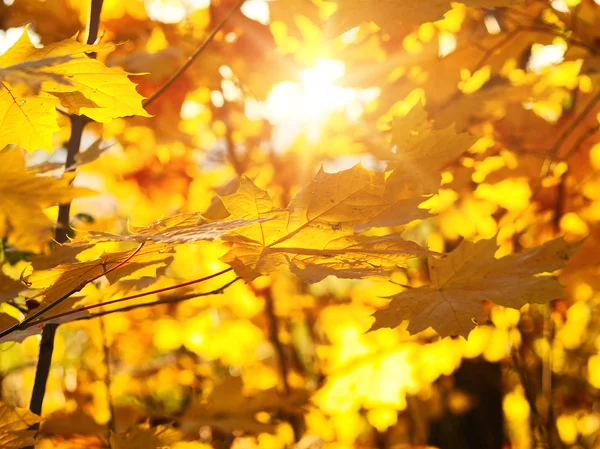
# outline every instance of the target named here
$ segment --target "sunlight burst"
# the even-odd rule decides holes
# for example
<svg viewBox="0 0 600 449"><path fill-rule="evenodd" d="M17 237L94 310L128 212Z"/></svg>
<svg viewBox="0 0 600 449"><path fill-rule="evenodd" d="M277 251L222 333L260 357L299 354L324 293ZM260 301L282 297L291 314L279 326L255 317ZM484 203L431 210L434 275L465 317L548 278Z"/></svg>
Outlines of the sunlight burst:
<svg viewBox="0 0 600 449"><path fill-rule="evenodd" d="M249 118L254 119L265 118L275 125L276 144L279 149L286 149L300 133L304 132L310 141L317 139L320 131L331 115L337 112L345 113L346 118L350 120L357 120L362 114L365 105L375 99L379 94L379 89L357 89L341 86L337 84L345 74L345 65L341 61L325 59L320 59L314 67L306 69L299 74L300 82L287 81L274 85L265 102L251 101L246 102L246 113Z"/></svg>

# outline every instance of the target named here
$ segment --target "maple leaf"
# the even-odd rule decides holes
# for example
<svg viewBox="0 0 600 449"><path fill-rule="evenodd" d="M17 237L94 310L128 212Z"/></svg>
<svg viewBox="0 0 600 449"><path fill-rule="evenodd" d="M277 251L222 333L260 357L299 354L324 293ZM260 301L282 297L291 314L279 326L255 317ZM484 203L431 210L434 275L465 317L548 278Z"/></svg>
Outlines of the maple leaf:
<svg viewBox="0 0 600 449"><path fill-rule="evenodd" d="M226 432L233 432L241 430L254 434L274 431L274 424L256 421L256 417L259 412L280 413L293 413L301 406L307 403L309 399L307 390L301 389L292 389L285 397L275 387L250 394L243 391L243 384L241 378L230 376L214 386L209 396L200 400L195 398L182 416L183 425L191 431L199 431L204 425Z"/></svg>
<svg viewBox="0 0 600 449"><path fill-rule="evenodd" d="M82 236L78 241L92 240L97 241L132 241L141 242L150 241L162 243L177 244L190 243L203 240L215 240L237 229L268 220L267 218L260 218L251 220L237 219L206 223L202 223L204 220L201 213L193 213L191 214L179 214L157 222L150 226L139 228L131 227L131 234L122 236L100 231L90 231L86 236Z"/></svg>
<svg viewBox="0 0 600 449"><path fill-rule="evenodd" d="M35 431L27 430L29 426L41 422L42 418L25 409L12 406L0 401L0 446L4 449L18 449L22 447L35 445Z"/></svg>
<svg viewBox="0 0 600 449"><path fill-rule="evenodd" d="M123 433L111 433L110 442L110 446L115 449L155 449L164 447L181 440L182 436L179 431L170 427L161 425L152 428L148 424L135 427Z"/></svg>
<svg viewBox="0 0 600 449"><path fill-rule="evenodd" d="M53 134L58 131L55 107L58 99L71 113L84 114L96 121L106 122L114 118L134 115L149 116L141 104L143 97L137 93L135 85L128 79L128 73L119 68L106 66L98 60L89 57L85 54L107 47L103 46L82 44L73 39L53 43L41 48L34 47L30 40L26 27L20 39L0 57L0 67L5 67L6 72L0 86L0 148L10 144L15 144L30 151L38 149L51 150Z"/></svg>
<svg viewBox="0 0 600 449"><path fill-rule="evenodd" d="M19 293L27 288L24 284L18 281L13 279L6 275L0 270L0 303L10 301L16 297Z"/></svg>
<svg viewBox="0 0 600 449"><path fill-rule="evenodd" d="M40 334L44 326L50 324L60 324L69 322L77 319L86 317L90 315L89 311L83 310L66 316L49 319L52 316L58 314L69 311L78 303L83 299L79 296L73 296L61 302L50 310L38 317L41 319L48 319L43 325L32 325L23 329L15 330L0 338L0 342L23 342L27 337ZM21 322L11 314L0 311L0 332L7 331ZM36 308L24 317L26 318L35 313Z"/></svg>
<svg viewBox="0 0 600 449"><path fill-rule="evenodd" d="M66 203L79 196L94 194L89 189L70 187L67 181L44 176L37 176L26 168L22 152L18 149L5 149L0 151L0 237L8 236L8 243L23 250L39 250L50 240L53 223L44 213L42 209L61 203Z"/></svg>
<svg viewBox="0 0 600 449"><path fill-rule="evenodd" d="M329 19L327 23L330 34L335 35L341 34L364 23L373 22L383 29L392 30L402 25L416 25L441 19L445 13L451 9L451 0L430 0L425 2L418 0L335 0L338 6L337 10ZM467 6L481 8L506 7L519 3L519 0L464 0L460 2Z"/></svg>
<svg viewBox="0 0 600 449"><path fill-rule="evenodd" d="M426 196L437 193L441 182L441 171L450 162L465 152L479 139L467 133L457 134L452 126L440 130L432 129L426 112L421 102L418 102L405 117L394 119L392 126L392 142L395 152L387 168L392 171L386 180L385 191L385 199L388 204L374 217L359 228L394 226L404 224L416 219L426 218L431 215L426 209L418 209L419 204L424 201Z"/></svg>
<svg viewBox="0 0 600 449"><path fill-rule="evenodd" d="M114 282L120 278L131 274L144 267L160 267L170 262L171 255L168 249L163 246L147 244L130 257L134 250L115 253L104 253L99 259L83 262L61 264L49 270L35 271L26 279L32 289L39 288L43 289L30 299L41 301L41 307L51 304L71 292L78 291L82 286L105 273L109 282ZM114 268L123 263L127 262L118 268Z"/></svg>
<svg viewBox="0 0 600 449"><path fill-rule="evenodd" d="M408 332L416 333L431 327L441 336L460 335L466 338L475 325L473 319L482 316L485 312L481 301L486 300L502 306L517 309L528 303L544 303L564 296L563 287L554 277L542 274L557 270L565 266L567 259L577 250L578 245L570 244L560 238L499 259L493 257L498 248L494 240L481 240L475 243L465 241L445 258L428 260L432 285L407 290L392 296L389 305L373 313L376 321L370 330L387 327L394 328L405 320L409 320Z"/></svg>
<svg viewBox="0 0 600 449"><path fill-rule="evenodd" d="M62 55L64 56L49 57L36 60L22 62L11 66L5 67L0 69L0 82L6 82L13 85L21 85L27 88L26 93L35 95L39 93L42 83L50 81L70 86L70 82L64 75L52 73L47 73L41 70L52 66L64 63L72 59L71 55Z"/></svg>
<svg viewBox="0 0 600 449"><path fill-rule="evenodd" d="M381 275L404 264L408 259L433 254L414 242L405 241L397 233L383 237L354 235L354 226L370 220L387 206L384 197L384 174L365 170L361 165L331 175L321 170L314 179L297 194L286 210L275 209L268 193L255 186L249 178L243 178L239 189L236 193L220 197L232 217L248 220L270 218L267 222L254 224L223 237L223 239L234 243L233 248L221 259L234 268L237 274L248 280L274 271L285 264L299 277L309 282L316 282L330 275L357 278Z"/></svg>

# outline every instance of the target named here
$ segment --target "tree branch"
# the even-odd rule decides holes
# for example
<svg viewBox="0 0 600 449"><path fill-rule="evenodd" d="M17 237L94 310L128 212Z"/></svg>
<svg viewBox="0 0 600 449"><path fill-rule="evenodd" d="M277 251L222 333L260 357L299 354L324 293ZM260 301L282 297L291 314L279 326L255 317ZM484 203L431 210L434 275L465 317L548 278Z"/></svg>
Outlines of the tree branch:
<svg viewBox="0 0 600 449"><path fill-rule="evenodd" d="M222 28L238 9L240 9L245 0L238 0L234 6L221 21L197 48L194 52L182 66L152 95L143 102L143 106L146 107L150 105L160 97L193 63L195 59L199 56Z"/></svg>
<svg viewBox="0 0 600 449"><path fill-rule="evenodd" d="M535 437L536 443L541 447L547 449L549 448L548 443L548 436L545 428L542 423L541 417L536 404L536 398L526 374L525 369L517 348L513 346L511 353L514 368L518 375L523 388L525 397L530 407L531 413L531 421L538 434Z"/></svg>
<svg viewBox="0 0 600 449"><path fill-rule="evenodd" d="M131 311L140 308L157 306L163 304L171 304L180 302L199 297L208 296L222 293L227 288L242 278L236 276L236 278L220 287L209 292L197 293L191 293L186 295L166 298L162 300L147 303L131 305L116 309L103 311L73 320L74 321L83 321L105 316L110 314Z"/></svg>
<svg viewBox="0 0 600 449"><path fill-rule="evenodd" d="M141 293L97 304L94 304L87 306L69 310L52 316L46 317L29 324L29 326L35 326L54 320L85 311L110 305L120 303L125 301L172 290L192 285L209 280L229 272L233 269L229 268L208 276L194 280L155 290ZM0 333L0 339L2 336Z"/></svg>
<svg viewBox="0 0 600 449"><path fill-rule="evenodd" d="M96 276L89 280L83 282L75 288L71 290L52 303L26 318L21 322L1 332L0 333L0 338L19 330L23 330L31 326L50 321L51 318L49 318L32 322L61 303L75 293L79 291L86 285L118 269L127 263L139 252L143 245L142 242L128 257L110 269ZM53 324L48 326L54 326Z"/></svg>
<svg viewBox="0 0 600 449"><path fill-rule="evenodd" d="M42 339L40 345L40 353L36 370L35 378L30 405L30 410L34 413L41 414L43 400L45 393L47 381L49 374L57 325L47 325L42 332ZM84 116L71 116L71 122L72 128L67 150L67 156L65 164L66 168L72 166L75 161L75 157L79 151L83 129L87 120ZM93 44L97 39L103 0L91 0L90 11L88 22L86 43ZM69 231L70 213L70 203L59 206L59 211L55 237L59 243L64 243L67 239Z"/></svg>

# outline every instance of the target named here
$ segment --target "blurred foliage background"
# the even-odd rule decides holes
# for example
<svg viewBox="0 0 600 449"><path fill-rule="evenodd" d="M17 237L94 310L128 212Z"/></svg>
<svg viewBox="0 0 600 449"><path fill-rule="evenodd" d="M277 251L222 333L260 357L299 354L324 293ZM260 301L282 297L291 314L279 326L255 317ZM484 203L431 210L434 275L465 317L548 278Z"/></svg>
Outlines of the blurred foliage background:
<svg viewBox="0 0 600 449"><path fill-rule="evenodd" d="M232 448L402 448L432 446L442 448L600 448L600 326L600 153L599 128L600 4L591 0L528 0L511 7L469 8L456 2L441 20L411 26L394 22L342 24L335 20L336 3L322 0L247 0L197 61L147 110L153 117L125 118L86 126L83 148L100 139L106 149L98 159L79 167L74 184L93 188L102 195L73 201L74 229L125 232L130 225L145 226L174 213L215 209L214 195L233 192L244 173L283 207L320 170L337 171L361 162L370 169L384 170L392 120L421 102L438 128L451 124L480 138L467 154L444 170L441 190L422 205L438 215L407 225L405 235L435 251L451 251L461 241L497 237L501 256L563 235L570 241L588 238L560 276L569 294L549 305L531 305L517 311L488 304L491 318L480 321L468 338L440 338L431 330L411 337L404 326L367 333L374 312L391 294L427 283L427 272L421 260L393 274L391 281L327 279L309 286L284 270L248 283L236 282L219 294L59 326L38 448L105 447L109 423L119 432L138 424L152 428L163 445L175 449ZM100 28L101 42L117 42L116 48L97 54L100 61L130 71L140 93L148 98L187 58L234 4L228 0L104 0ZM29 22L31 39L43 45L71 37L85 29L89 3L77 0L16 0L0 4L0 51L9 48ZM213 242L178 246L168 267L141 270L115 284L93 283L83 289L85 305L192 280L227 267L217 259L227 251L227 244ZM0 344L1 400L27 408L40 339L34 335L19 343ZM62 162L70 130L66 117L59 115L62 127L54 139L55 153L34 152L27 163ZM2 265L3 274L15 279L33 263L8 247ZM76 256L82 260L125 248L124 243L105 243ZM177 294L210 290L235 277L230 273L196 288L181 289ZM47 253L47 242L19 249Z"/></svg>

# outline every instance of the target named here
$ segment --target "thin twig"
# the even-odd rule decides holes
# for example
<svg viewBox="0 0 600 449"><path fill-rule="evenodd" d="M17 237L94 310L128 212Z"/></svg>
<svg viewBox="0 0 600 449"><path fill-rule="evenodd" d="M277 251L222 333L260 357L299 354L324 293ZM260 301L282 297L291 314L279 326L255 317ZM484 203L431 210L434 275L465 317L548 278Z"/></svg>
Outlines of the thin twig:
<svg viewBox="0 0 600 449"><path fill-rule="evenodd" d="M562 145L573 132L581 122L594 108L600 99L600 92L591 99L579 115L572 120L571 124L561 135L547 154L542 169L541 178L544 178L548 176L553 161L556 154Z"/></svg>
<svg viewBox="0 0 600 449"><path fill-rule="evenodd" d="M127 263L139 252L143 245L143 241L129 256L115 266L96 276L91 279L83 281L82 283L62 296L57 300L26 318L21 322L1 332L0 333L0 338L10 334L16 331L23 330L31 326L50 321L48 318L39 320L32 322L50 310L54 308L75 293L81 290L86 285L118 269ZM44 329L49 326L56 326L54 325L47 325ZM79 309L72 309L78 311Z"/></svg>
<svg viewBox="0 0 600 449"><path fill-rule="evenodd" d="M107 437L109 448L111 448L110 437L112 433L116 432L115 419L115 413L114 402L111 391L111 368L110 351L106 333L106 330L104 321L101 317L99 321L100 331L102 338L102 343L105 367L106 371L104 379L105 386L110 417L109 419Z"/></svg>
<svg viewBox="0 0 600 449"><path fill-rule="evenodd" d="M245 0L238 0L234 6L199 46L183 65L168 79L158 90L143 102L143 106L146 107L153 103L191 66L194 61L204 50L222 28L238 9L240 9Z"/></svg>
<svg viewBox="0 0 600 449"><path fill-rule="evenodd" d="M29 409L34 413L40 415L50 369L57 325L50 325L43 328L38 361ZM75 161L75 157L79 151L81 143L81 138L86 121L86 117L71 116L72 129L67 149L66 167L72 166ZM97 39L103 0L91 0L87 29L87 36L86 43L93 44ZM59 206L59 210L55 237L57 242L62 243L66 242L68 238L70 217L70 203ZM32 429L37 430L38 426L34 425Z"/></svg>
<svg viewBox="0 0 600 449"><path fill-rule="evenodd" d="M538 431L539 441L537 441L538 445L547 449L549 448L546 431L541 422L541 418L536 403L535 395L533 392L525 371L521 358L516 347L513 347L511 352L514 368L518 375L525 393L525 397L530 407L533 425Z"/></svg>
<svg viewBox="0 0 600 449"><path fill-rule="evenodd" d="M544 313L543 322L543 338L547 344L547 350L543 351L542 362L542 389L541 393L544 400L543 406L545 406L544 415L546 422L545 431L549 441L552 431L554 423L552 396L553 398L552 368L553 363L552 354L553 332L552 309L552 305L549 303L543 306Z"/></svg>
<svg viewBox="0 0 600 449"><path fill-rule="evenodd" d="M524 30L518 26L514 30L508 31L507 29L507 34L504 38L500 39L485 52L474 67L469 71L473 74L482 69L487 62L499 51L511 41L519 35ZM463 94L462 90L458 90L450 97L449 97L439 109L443 110L450 106L454 102L458 100Z"/></svg>
<svg viewBox="0 0 600 449"><path fill-rule="evenodd" d="M569 151L560 159L567 160L574 154L580 150L584 142L589 138L595 134L600 131L600 125L596 125L587 129L577 140L573 145Z"/></svg>
<svg viewBox="0 0 600 449"><path fill-rule="evenodd" d="M557 140L553 146L548 151L545 157L540 174L533 189L532 198L536 196L541 186L542 180L548 176L557 152L558 152L563 144L574 131L585 117L592 111L600 99L600 92L591 99L579 115L573 119L570 124Z"/></svg>
<svg viewBox="0 0 600 449"><path fill-rule="evenodd" d="M560 235L560 221L562 217L563 213L565 197L566 189L566 183L567 171L561 177L559 183L557 187L557 195L552 222L556 233Z"/></svg>
<svg viewBox="0 0 600 449"><path fill-rule="evenodd" d="M77 308L73 309L51 316L43 318L30 324L30 326L35 326L57 319L89 310L123 302L129 300L164 292L204 282L232 271L232 268L226 269L208 276L183 283L163 288L137 294L105 302Z"/></svg>
<svg viewBox="0 0 600 449"><path fill-rule="evenodd" d="M275 350L280 373L282 387L285 394L289 394L290 390L288 379L288 373L283 346L279 338L279 324L277 316L274 309L274 304L271 292L269 290L265 296L265 313L267 318L269 331L269 338Z"/></svg>
<svg viewBox="0 0 600 449"><path fill-rule="evenodd" d="M225 102L222 109L223 121L225 124L225 139L226 149L229 160L238 176L242 175L244 171L242 164L241 164L236 152L235 143L233 139L233 130L231 124L231 107L229 102Z"/></svg>
<svg viewBox="0 0 600 449"><path fill-rule="evenodd" d="M195 293L191 293L186 295L166 298L162 300L147 303L131 305L116 309L103 311L76 319L72 321L83 321L105 316L115 313L126 312L140 308L147 307L152 307L164 304L171 304L180 302L199 297L208 296L221 293L227 288L242 278L237 277L236 278L220 287L209 292Z"/></svg>

